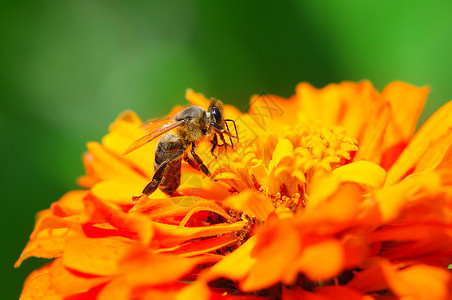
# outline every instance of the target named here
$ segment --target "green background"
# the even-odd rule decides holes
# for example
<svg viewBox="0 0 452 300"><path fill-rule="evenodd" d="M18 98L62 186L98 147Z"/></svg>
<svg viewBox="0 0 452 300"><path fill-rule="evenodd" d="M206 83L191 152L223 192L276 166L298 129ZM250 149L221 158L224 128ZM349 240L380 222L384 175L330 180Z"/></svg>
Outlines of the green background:
<svg viewBox="0 0 452 300"><path fill-rule="evenodd" d="M17 299L25 276L41 262L37 259L28 259L19 270L12 267L26 243L33 227L35 212L46 208L68 190L76 188L75 179L84 172L81 159L87 141L99 141L115 117L125 109L133 109L144 119L165 115L175 104L185 104L184 91L189 87L208 95L218 97L243 109L251 95L265 91L287 97L293 94L295 86L299 81L307 81L319 87L331 82L369 79L380 89L393 80L402 80L418 85L430 85L432 89L422 121L452 97L451 79L452 71L451 1L287 1L281 4L238 1L171 1L158 3L149 1L97 1L91 0L45 1L3 1L0 5L0 104L0 126L2 159L1 186L2 203L0 260L1 264L1 299Z"/></svg>

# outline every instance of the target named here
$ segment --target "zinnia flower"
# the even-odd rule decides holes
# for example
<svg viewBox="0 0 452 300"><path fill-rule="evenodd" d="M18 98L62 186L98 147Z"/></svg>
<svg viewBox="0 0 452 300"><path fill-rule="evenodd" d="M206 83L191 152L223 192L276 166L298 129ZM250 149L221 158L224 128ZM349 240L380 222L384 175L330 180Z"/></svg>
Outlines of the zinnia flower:
<svg viewBox="0 0 452 300"><path fill-rule="evenodd" d="M303 82L297 86L295 95L288 99L270 95L252 96L249 111L245 114L226 104L224 114L237 123L240 143L228 148L220 147L217 160L210 153L210 141L202 142L196 150L217 181L211 180L184 162L182 168L182 184L177 191L183 196L169 197L159 190L134 202L132 197L139 195L154 174L155 141L125 156L120 156L134 141L143 135L142 122L133 112L124 112L113 124L101 143L90 143L83 159L87 174L79 179L81 190L69 192L48 209L39 213L34 231L16 266L30 256L53 259L48 265L31 273L25 283L21 299L344 299L446 299L452 297L451 273L448 268L452 261L452 101L441 108L415 133L417 121L429 90L398 82L391 83L379 94L368 81L358 83L344 82L317 89ZM189 103L207 108L208 102L203 95L187 90Z"/></svg>

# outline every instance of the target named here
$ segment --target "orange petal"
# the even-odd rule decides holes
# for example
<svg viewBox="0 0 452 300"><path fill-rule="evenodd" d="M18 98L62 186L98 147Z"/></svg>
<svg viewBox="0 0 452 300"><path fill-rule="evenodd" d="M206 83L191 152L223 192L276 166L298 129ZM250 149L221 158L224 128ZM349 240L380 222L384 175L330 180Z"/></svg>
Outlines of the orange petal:
<svg viewBox="0 0 452 300"><path fill-rule="evenodd" d="M138 213L142 213L154 221L160 221L163 223L178 225L183 226L194 213L201 211L210 211L222 216L227 219L229 219L229 215L218 205L214 202L210 200L206 200L202 198L191 196L183 196L179 197L175 197L160 199L150 199L146 197L142 197L129 212L130 214Z"/></svg>
<svg viewBox="0 0 452 300"><path fill-rule="evenodd" d="M392 291L399 297L405 297L413 299L423 299L427 300L442 299L449 299L448 286L450 278L450 274L445 270L438 268L425 265L416 265L401 270L397 270L388 265L383 265L383 271L387 281Z"/></svg>
<svg viewBox="0 0 452 300"><path fill-rule="evenodd" d="M120 270L118 266L119 260L123 258L130 249L133 243L129 240L115 237L90 239L90 238L76 236L72 238L67 239L64 253L62 257L62 262L65 267L84 273L95 275L104 276L118 274Z"/></svg>
<svg viewBox="0 0 452 300"><path fill-rule="evenodd" d="M440 224L406 224L408 225L388 226L372 233L368 236L370 241L386 241L384 249L378 254L393 261L413 261L424 262L433 265L440 266L445 268L449 265L452 246L452 226Z"/></svg>
<svg viewBox="0 0 452 300"><path fill-rule="evenodd" d="M261 94L252 96L250 100L250 107L248 113L239 119L245 121L246 125L255 129L263 130L264 134L267 131L274 131L278 128L273 126L284 119L290 119L295 120L298 109L294 108L297 107L297 102L294 100L291 101L278 96L262 93ZM239 131L240 139L242 136Z"/></svg>
<svg viewBox="0 0 452 300"><path fill-rule="evenodd" d="M155 247L170 247L192 239L203 237L213 236L237 231L245 226L245 222L238 222L230 224L218 224L209 226L197 227L183 227L153 222L153 224L155 231L155 235L151 244Z"/></svg>
<svg viewBox="0 0 452 300"><path fill-rule="evenodd" d="M367 124L369 117L374 114L381 101L378 94L369 81L364 81L359 83L347 82L343 82L339 84L330 84L321 89L317 89L306 83L300 83L296 88L297 97L300 104L300 111L304 113L309 120L318 120L331 125L338 125L344 127L349 135L359 140L365 129L365 124Z"/></svg>
<svg viewBox="0 0 452 300"><path fill-rule="evenodd" d="M51 208L53 214L57 216L63 217L81 213L84 208L84 204L83 200L89 191L83 190L80 191L71 191L67 193L61 198L56 202L52 203Z"/></svg>
<svg viewBox="0 0 452 300"><path fill-rule="evenodd" d="M345 286L327 286L325 287L319 287L314 290L315 294L321 296L321 299L342 300L372 300L376 298L366 295L365 295L357 291Z"/></svg>
<svg viewBox="0 0 452 300"><path fill-rule="evenodd" d="M393 165L389 171L387 176L386 185L393 184L398 181L410 171L415 168L420 159L424 155L429 155L429 149L435 146L436 142L442 137L451 132L452 128L452 101L450 101L441 108L432 116L426 122L415 135L398 159Z"/></svg>
<svg viewBox="0 0 452 300"><path fill-rule="evenodd" d="M194 92L192 89L187 89L186 92L185 96L188 101L193 105L199 106L205 108L207 108L208 107L210 102L203 94Z"/></svg>
<svg viewBox="0 0 452 300"><path fill-rule="evenodd" d="M143 244L149 244L153 235L153 228L150 220L146 216L139 214L128 214L123 212L104 203L92 195L90 195L85 199L86 207L86 213L89 217L90 221L100 223L106 222L119 229L128 231L137 235L140 240Z"/></svg>
<svg viewBox="0 0 452 300"><path fill-rule="evenodd" d="M37 239L43 237L60 237L68 234L69 231L80 232L82 231L81 222L85 221L82 215L76 215L63 218L51 215L48 215L38 220L34 230L30 236L30 240Z"/></svg>
<svg viewBox="0 0 452 300"><path fill-rule="evenodd" d="M206 253L223 248L224 247L235 243L239 240L235 233L226 234L202 240L190 242L170 248L166 249L160 249L155 252L158 253L165 253L174 255L178 255L182 257L189 257L198 255Z"/></svg>
<svg viewBox="0 0 452 300"><path fill-rule="evenodd" d="M292 272L288 275L286 271L296 258L299 253L301 247L301 243L299 235L287 219L286 221L280 221L277 225L267 229L257 235L258 242L253 253L257 261L251 269L247 278L242 282L241 287L243 291L251 291L260 289L271 286L283 280L287 284L292 284L297 276Z"/></svg>
<svg viewBox="0 0 452 300"><path fill-rule="evenodd" d="M175 282L179 280L196 266L204 260L201 258L183 258L178 256L159 254L152 254L146 249L138 247L126 257L121 264L121 275L116 279L107 284L100 294L98 299L128 299L132 290L143 286L147 287Z"/></svg>
<svg viewBox="0 0 452 300"><path fill-rule="evenodd" d="M42 237L30 241L24 249L21 254L19 259L15 263L14 267L19 267L24 260L30 257L53 258L61 256L64 250L65 242L63 237Z"/></svg>
<svg viewBox="0 0 452 300"><path fill-rule="evenodd" d="M185 216L179 225L179 226L184 227L190 220L193 216L199 212L208 212L216 214L228 220L230 217L222 208L214 203L207 203L207 201L206 200L205 206L198 206L191 209Z"/></svg>
<svg viewBox="0 0 452 300"><path fill-rule="evenodd" d="M100 144L95 142L91 142L87 144L87 146L89 151L93 158L92 166L95 171L99 176L102 180L113 179L122 179L132 181L137 181L141 182L143 178L140 174L135 171L127 164L126 160L122 159L119 155L115 155L111 153L105 148Z"/></svg>
<svg viewBox="0 0 452 300"><path fill-rule="evenodd" d="M376 114L369 119L369 123L367 127L359 144L359 149L354 158L354 161L364 160L379 164L381 160L383 153L383 141L385 133L387 126L391 119L391 109L389 103L384 103L386 104L381 105L380 111L376 112Z"/></svg>
<svg viewBox="0 0 452 300"><path fill-rule="evenodd" d="M418 173L426 171L430 171L436 168L440 169L443 168L452 168L452 128L445 135L438 138L435 143L434 147L431 147L420 159L415 168L414 173Z"/></svg>
<svg viewBox="0 0 452 300"><path fill-rule="evenodd" d="M43 299L50 300L62 300L63 298L57 294L53 287L51 283L50 276L50 266L48 265L32 272L25 281L23 290L20 299L23 300Z"/></svg>
<svg viewBox="0 0 452 300"><path fill-rule="evenodd" d="M396 81L391 83L385 87L382 93L383 98L389 101L393 112L391 121L385 133L383 141L383 149L389 149L399 144L406 144L411 138L416 128L417 122L425 103L429 91L428 87L419 88L403 82Z"/></svg>
<svg viewBox="0 0 452 300"><path fill-rule="evenodd" d="M300 230L305 230L309 231L314 229L323 231L328 230L335 232L341 228L349 226L349 222L356 221L357 214L360 212L360 208L362 196L362 190L359 185L349 182L347 183L343 183L340 188L332 195L324 199L311 199L313 205L308 204L305 209L303 214L295 215L300 226Z"/></svg>
<svg viewBox="0 0 452 300"><path fill-rule="evenodd" d="M346 285L351 288L365 293L381 291L387 289L388 287L382 268L382 264L389 264L385 260L375 259L363 270L355 272L354 277Z"/></svg>
<svg viewBox="0 0 452 300"><path fill-rule="evenodd" d="M300 299L307 300L325 300L325 297L323 297L314 293L303 290L301 287L297 286L289 288L287 286L283 286L282 289L282 300L296 300Z"/></svg>
<svg viewBox="0 0 452 300"><path fill-rule="evenodd" d="M384 188L376 192L374 196L376 200L383 219L386 222L395 219L403 209L406 204L415 199L421 199L428 196L436 195L440 193L441 181L439 174L432 172L424 172L426 173L414 174L411 175L401 182L395 185Z"/></svg>
<svg viewBox="0 0 452 300"><path fill-rule="evenodd" d="M295 262L293 262L295 266L294 268L303 273L309 278L314 281L325 280L332 278L341 272L344 265L344 252L342 248L341 243L335 240L326 240L305 247Z"/></svg>
<svg viewBox="0 0 452 300"><path fill-rule="evenodd" d="M201 198L194 197L184 196L182 197L177 197L157 199L153 199L146 197L141 197L140 199L129 211L130 214L141 213L146 214L151 220L156 221L162 220L169 224L173 224L178 225L187 212L191 210Z"/></svg>
<svg viewBox="0 0 452 300"><path fill-rule="evenodd" d="M85 292L109 280L109 277L99 277L72 271L63 266L61 259L56 259L52 264L50 270L50 277L52 284L54 288L61 296L65 297L76 294Z"/></svg>

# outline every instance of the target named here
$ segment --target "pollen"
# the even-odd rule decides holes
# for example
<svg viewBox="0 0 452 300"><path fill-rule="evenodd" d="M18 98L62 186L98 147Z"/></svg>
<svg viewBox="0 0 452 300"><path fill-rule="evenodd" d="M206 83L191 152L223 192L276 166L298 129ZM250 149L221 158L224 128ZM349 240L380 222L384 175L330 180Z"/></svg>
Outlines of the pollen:
<svg viewBox="0 0 452 300"><path fill-rule="evenodd" d="M281 129L279 134L273 132L264 134L256 138L256 140L240 152L238 151L217 165L215 172L217 176L229 184L233 190L240 192L246 189L252 188L271 198L274 206L286 208L293 212L299 207L305 207L309 189L309 183L316 172L328 173L340 166L347 164L358 149L356 140L347 136L344 130L338 127L330 127L320 123L309 124L303 123Z"/></svg>

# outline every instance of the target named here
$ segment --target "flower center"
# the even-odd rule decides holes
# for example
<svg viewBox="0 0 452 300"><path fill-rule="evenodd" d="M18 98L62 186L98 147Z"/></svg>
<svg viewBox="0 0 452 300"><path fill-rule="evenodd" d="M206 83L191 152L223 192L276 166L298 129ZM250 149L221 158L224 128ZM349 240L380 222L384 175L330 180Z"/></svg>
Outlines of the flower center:
<svg viewBox="0 0 452 300"><path fill-rule="evenodd" d="M239 192L251 188L258 190L271 198L275 207L284 206L293 211L300 205L305 206L306 195L309 191L309 183L316 172L324 172L328 173L340 166L348 163L352 157L352 153L358 150L356 139L348 137L343 129L335 127L329 127L319 123L312 124L300 124L280 129L280 133L266 133L258 137L246 146L239 146L236 152L227 159L223 160L216 169L216 173L224 172L229 175L220 175L234 190Z"/></svg>

